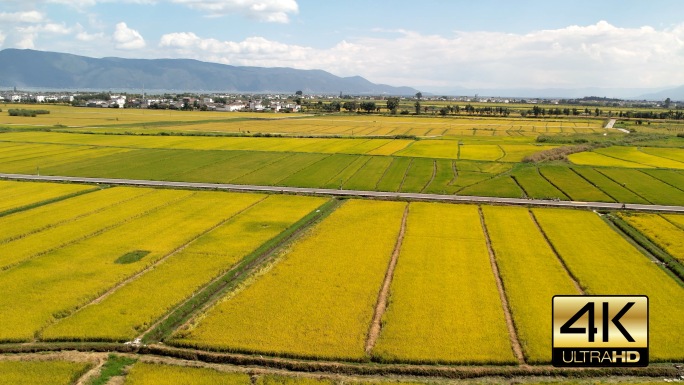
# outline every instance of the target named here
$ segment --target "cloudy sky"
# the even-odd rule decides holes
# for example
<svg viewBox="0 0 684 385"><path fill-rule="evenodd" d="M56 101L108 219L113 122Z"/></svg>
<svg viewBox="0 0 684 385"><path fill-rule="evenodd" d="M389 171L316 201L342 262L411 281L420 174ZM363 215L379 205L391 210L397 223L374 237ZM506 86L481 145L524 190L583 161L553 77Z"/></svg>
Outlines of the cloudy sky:
<svg viewBox="0 0 684 385"><path fill-rule="evenodd" d="M594 87L623 88L660 88L684 85L684 0L576 0L572 1L412 0L352 0L342 1L314 0L0 0L0 48L27 48L97 57L112 56L135 58L188 58L234 65L293 67L303 69L322 69L340 76L360 75L374 82L415 87L427 91L440 91L458 88L571 88Z"/></svg>

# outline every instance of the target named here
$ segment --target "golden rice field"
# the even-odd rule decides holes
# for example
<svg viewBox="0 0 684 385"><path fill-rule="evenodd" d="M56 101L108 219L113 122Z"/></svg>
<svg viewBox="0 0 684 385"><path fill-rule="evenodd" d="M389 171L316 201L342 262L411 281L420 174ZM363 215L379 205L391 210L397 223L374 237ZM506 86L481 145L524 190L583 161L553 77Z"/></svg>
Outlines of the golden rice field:
<svg viewBox="0 0 684 385"><path fill-rule="evenodd" d="M2 199L0 199L0 214L5 212L40 203L67 197L76 194L85 192L94 188L86 186L67 184L42 183L36 185L10 182L6 181L0 181L0 190L2 193Z"/></svg>
<svg viewBox="0 0 684 385"><path fill-rule="evenodd" d="M632 214L630 215L620 214L620 218L626 221L644 235L669 254L684 263L684 228L680 227L677 223L682 221L681 216L675 215L639 214Z"/></svg>
<svg viewBox="0 0 684 385"><path fill-rule="evenodd" d="M527 208L518 207L482 206L485 223L495 255L522 349L528 362L549 362L551 358L551 342L547 335L551 327L551 303L550 299L555 295L567 294L572 295L580 294L573 284L572 279L565 270L561 262L543 236Z"/></svg>
<svg viewBox="0 0 684 385"><path fill-rule="evenodd" d="M152 326L153 322L167 313L177 304L190 296L205 284L229 269L253 250L286 229L299 219L323 203L325 199L287 196L267 196L252 194L238 194L222 203L222 211L229 216L227 220L197 239L167 261L98 302L85 307L68 318L59 321L43 331L42 336L44 340L114 340L125 341L133 339ZM232 242L221 242L229 238ZM102 319L109 320L103 325Z"/></svg>
<svg viewBox="0 0 684 385"><path fill-rule="evenodd" d="M195 321L189 329L178 332L170 342L177 345L233 351L264 353L289 356L320 357L332 359L359 360L364 358L366 337L381 284L398 234L405 204L394 202L348 201L283 255L280 262L241 290L225 299Z"/></svg>
<svg viewBox="0 0 684 385"><path fill-rule="evenodd" d="M390 304L383 318L383 325L379 340L372 353L380 361L464 363L491 363L508 364L516 362L511 346L502 308L491 267L485 238L481 226L477 206L445 205L434 203L410 203L408 223L390 293ZM486 327L472 328L476 323Z"/></svg>
<svg viewBox="0 0 684 385"><path fill-rule="evenodd" d="M185 111L130 109L79 108L58 105L41 105L40 109L50 110L50 114L33 117L13 117L0 113L0 125L22 128L49 128L57 130L78 130L117 133L127 132L140 133L179 132L200 133L264 133L294 135L312 135L377 136L412 135L423 137L465 136L472 137L513 137L536 136L540 134L562 134L603 132L601 120L581 119L554 119L475 117L460 116L445 118L431 115L417 116L383 116L359 114L344 114L324 116L311 116L303 114L237 112ZM13 108L35 109L36 105L12 105Z"/></svg>
<svg viewBox="0 0 684 385"><path fill-rule="evenodd" d="M582 165L639 168L649 169L652 168L659 168L684 169L684 149L680 148L650 148L630 147L614 146L610 147L597 149L591 152L583 152L570 155L569 158L573 163Z"/></svg>
<svg viewBox="0 0 684 385"><path fill-rule="evenodd" d="M42 110L47 110L51 113L32 117L10 116L4 113L0 114L0 125L39 127L56 127L63 126L74 128L94 127L124 125L134 125L142 128L147 124L165 122L170 124L179 123L191 123L199 120L220 121L243 118L261 118L265 114L244 112L236 113L160 110L96 108L80 108L63 105L57 105L41 104L38 108ZM37 109L35 104L12 104L11 108ZM291 117L284 114L270 114L268 118L273 119Z"/></svg>
<svg viewBox="0 0 684 385"><path fill-rule="evenodd" d="M651 308L650 344L653 361L684 361L684 308L684 286L612 229L597 213L579 210L360 200L343 200L330 214L308 226L292 240L279 240L268 249L277 251L237 285L189 314L160 336L166 345L248 354L377 363L517 365L518 359L513 347L519 341L525 364L549 363L550 356L550 307L553 294L648 294ZM129 341L144 334L254 252L327 204L328 198L104 186L0 215L0 344L39 341ZM676 215L637 214L623 218L675 256L679 253L683 221ZM76 185L2 181L0 188L29 194L56 186L84 187ZM389 276L389 298L380 294L394 252L398 254L395 272ZM381 329L371 339L370 326L375 316L381 316ZM377 303L387 300L385 313L376 314ZM406 218L403 241L398 243L404 214ZM154 368L170 373L178 368ZM505 323L509 313L512 325Z"/></svg>
<svg viewBox="0 0 684 385"><path fill-rule="evenodd" d="M59 155L59 162L64 163L85 158L84 149L92 151L96 148L106 150L102 155L122 153L134 148L141 149L175 149L198 150L248 151L337 154L359 154L386 156L392 155L399 156L491 161L520 162L526 156L552 147L529 144L487 144L489 142L449 140L368 139L314 138L241 137L191 137L169 136L136 136L33 132L14 132L1 134L0 141L5 143L4 150L0 156L9 161L18 161L42 157L55 154ZM38 144L47 144L62 145L46 148ZM94 148L74 147L77 146L91 146Z"/></svg>
<svg viewBox="0 0 684 385"><path fill-rule="evenodd" d="M75 362L59 360L5 361L0 360L0 385L34 385L39 384L62 385L67 385L74 384L92 365L87 362Z"/></svg>
<svg viewBox="0 0 684 385"><path fill-rule="evenodd" d="M611 228L597 214L587 211L552 209L533 209L534 215L567 267L587 294L602 295L607 294L648 295L650 308L649 333L650 356L652 360L684 360L684 309L684 288L669 276L656 264L647 258Z"/></svg>

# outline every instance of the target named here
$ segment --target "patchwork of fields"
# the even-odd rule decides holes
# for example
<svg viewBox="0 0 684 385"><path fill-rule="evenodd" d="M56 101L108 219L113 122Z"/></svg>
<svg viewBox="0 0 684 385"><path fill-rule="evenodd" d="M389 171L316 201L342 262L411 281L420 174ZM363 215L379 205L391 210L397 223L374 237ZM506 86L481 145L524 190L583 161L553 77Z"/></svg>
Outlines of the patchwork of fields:
<svg viewBox="0 0 684 385"><path fill-rule="evenodd" d="M354 373L410 370L442 377L444 370L491 370L511 382L531 373L542 374L551 358L551 300L554 295L648 294L650 302L650 359L658 371L684 359L684 215L640 212L600 213L584 210L328 198L308 196L0 181L0 351L64 346L126 351L149 347L165 357L144 354L106 357L106 353L80 352L16 356L0 354L0 385L22 383L73 384L112 370L123 376L110 383L142 384L181 383L193 384L308 385L378 384L391 381L332 375L325 370ZM569 162L522 163L523 158L559 145L534 142L535 136L603 133L600 120L406 117L366 115L305 116L296 114L204 113L90 109L48 106L52 113L34 118L0 116L0 138L0 172L11 173L322 188L684 206L684 148L672 147L612 146L569 155ZM199 354L209 361L228 358L257 367L200 364ZM269 366L320 373L293 376L265 368ZM216 134L283 134L284 136L209 136ZM426 384L425 378L399 378L405 384ZM189 367L170 356L194 359Z"/></svg>
<svg viewBox="0 0 684 385"><path fill-rule="evenodd" d="M498 144L493 141L370 139L271 138L223 138L99 135L21 132L0 134L0 172L14 173L224 183L359 190L491 196L521 198L675 205L684 205L684 169L666 167L676 166L680 149L670 148L659 149L666 158L645 154L650 163L656 165L655 158L668 161L657 167L633 162L638 168L516 163L526 154L548 148L523 142ZM571 160L578 156L605 156L596 151L570 155ZM607 157L617 166L627 161ZM624 147L630 157L636 150Z"/></svg>
<svg viewBox="0 0 684 385"><path fill-rule="evenodd" d="M298 114L289 114L237 112L198 112L159 110L76 108L65 106L46 105L40 107L51 113L34 117L12 117L0 114L0 125L10 125L15 127L38 128L49 127L54 130L108 133L140 133L149 134L169 132L184 133L229 133L238 134L249 133L330 136L384 136L411 135L425 137L469 136L474 137L533 137L540 134L562 134L603 132L601 120L579 118L565 119L500 118L492 117L459 117L439 118L429 115L421 117L367 115L363 114L344 114L321 117ZM27 105L18 107L31 109L35 106Z"/></svg>
<svg viewBox="0 0 684 385"><path fill-rule="evenodd" d="M165 344L213 350L295 357L384 362L505 364L547 362L550 358L548 335L551 297L557 294L647 294L651 300L651 354L654 361L684 360L684 286L631 245L595 213L586 211L417 203L346 200L335 209L324 198L116 187L89 189L80 194L30 207L19 201L0 220L0 324L1 342L61 341L128 341L144 335L211 283L236 269L256 251L294 226L306 226L302 219L322 210L334 211L301 233L295 242L279 249L282 238L267 250L278 249L257 272L205 307L188 322L178 323L163 333ZM638 215L626 219L649 230L656 224L668 229L667 236L654 237L664 250L681 259L681 215ZM42 191L44 183L2 182L0 194L18 189ZM372 339L368 328L376 316L382 316L382 327ZM386 279L390 282L388 299L378 294ZM376 314L379 301L388 301L385 314ZM395 257L396 269L387 274L391 259ZM489 327L472 329L471 325L482 322Z"/></svg>

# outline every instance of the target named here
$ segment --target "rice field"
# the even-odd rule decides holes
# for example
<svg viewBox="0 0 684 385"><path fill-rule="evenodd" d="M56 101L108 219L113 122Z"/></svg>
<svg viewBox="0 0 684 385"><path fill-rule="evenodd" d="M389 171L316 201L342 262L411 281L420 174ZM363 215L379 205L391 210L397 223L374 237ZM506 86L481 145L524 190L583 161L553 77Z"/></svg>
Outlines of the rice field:
<svg viewBox="0 0 684 385"><path fill-rule="evenodd" d="M684 288L669 276L660 268L614 231L595 213L588 211L549 209L532 209L541 227L565 264L587 294L602 295L618 294L627 295L647 295L649 299L649 335L650 355L651 361L680 361L684 359L684 315Z"/></svg>
<svg viewBox="0 0 684 385"><path fill-rule="evenodd" d="M519 167L518 169L513 171L512 175L528 197L538 199L555 199L566 200L570 198L556 186L547 180L537 167Z"/></svg>
<svg viewBox="0 0 684 385"><path fill-rule="evenodd" d="M0 194L2 198L0 201L0 214L11 212L15 210L32 206L44 202L61 199L77 194L95 190L93 187L80 185L47 183L29 184L19 182L5 181L0 181Z"/></svg>
<svg viewBox="0 0 684 385"><path fill-rule="evenodd" d="M684 169L684 162L677 161L666 157L662 157L644 152L639 148L635 147L622 147L612 146L614 147L601 148L594 151L594 152L617 159L633 162L652 167L663 168ZM684 150L680 149L671 149L670 153L684 153Z"/></svg>
<svg viewBox="0 0 684 385"><path fill-rule="evenodd" d="M41 109L50 110L50 114L33 117L20 117L0 116L0 124L28 127L50 127L55 130L84 131L106 133L121 133L125 132L142 133L176 132L197 133L264 133L294 135L343 135L368 136L413 135L431 137L439 137L448 135L510 137L533 136L542 133L567 133L584 132L589 133L602 131L600 120L557 120L520 118L454 117L443 118L429 115L419 116L386 116L347 114L324 116L308 116L304 114L257 113L245 112L178 111L164 110L83 108L74 108L69 106L41 105ZM17 105L18 108L35 108L31 105Z"/></svg>
<svg viewBox="0 0 684 385"><path fill-rule="evenodd" d="M154 321L170 311L176 304L187 298L212 279L229 269L252 251L290 226L296 221L323 203L324 199L298 197L276 196L267 197L251 194L236 194L227 198L223 208L230 218L218 227L198 238L180 252L151 271L113 293L102 301L88 306L71 316L59 321L42 332L43 340L107 340L124 341L131 340L150 328ZM228 244L221 242L222 239L235 239ZM103 325L101 319L108 319L107 323Z"/></svg>
<svg viewBox="0 0 684 385"><path fill-rule="evenodd" d="M93 301L116 285L173 253L204 232L224 220L226 215L220 208L220 202L226 198L224 193L199 193L171 190L157 190L128 204L120 205L119 209L128 215L129 219L120 224L86 239L32 258L0 273L0 294L7 299L0 303L0 321L5 325L0 332L0 341L21 341L30 340L44 328ZM131 261L124 257L141 252L142 256Z"/></svg>
<svg viewBox="0 0 684 385"><path fill-rule="evenodd" d="M287 251L276 265L235 294L229 296L195 321L189 329L179 331L168 343L184 346L190 346L228 351L254 352L289 356L360 360L365 357L365 342L380 286L398 233L405 204L394 202L348 201L312 230L310 234Z"/></svg>
<svg viewBox="0 0 684 385"><path fill-rule="evenodd" d="M679 216L670 215L660 216L662 215L641 213L629 215L622 214L619 216L665 251L680 261L684 263L684 229L678 226L676 219L672 222L671 218L677 218Z"/></svg>
<svg viewBox="0 0 684 385"><path fill-rule="evenodd" d="M216 384L233 385L252 385L250 377L247 373L233 372L223 372L208 368L200 368L162 364L155 364L138 362L134 365L126 377L125 385L158 385L165 384L212 385Z"/></svg>
<svg viewBox="0 0 684 385"><path fill-rule="evenodd" d="M36 384L67 385L73 384L79 378L92 366L87 362L75 362L59 360L33 360L31 361L0 361L0 385L32 385Z"/></svg>
<svg viewBox="0 0 684 385"><path fill-rule="evenodd" d="M569 168L560 166L547 166L538 168L540 174L550 183L562 191L570 200L577 201L604 202L614 202L614 199L579 175Z"/></svg>
<svg viewBox="0 0 684 385"><path fill-rule="evenodd" d="M650 203L668 205L684 205L684 191L665 183L638 170L626 169L601 169L600 172L609 178Z"/></svg>
<svg viewBox="0 0 684 385"><path fill-rule="evenodd" d="M472 363L515 363L501 305L489 259L485 238L482 231L477 206L446 205L431 203L410 203L408 223L390 293L390 304L383 318L381 334L372 354L379 360L385 362ZM468 327L479 322L488 326L481 328Z"/></svg>
<svg viewBox="0 0 684 385"><path fill-rule="evenodd" d="M482 209L486 226L496 258L520 342L527 362L538 363L547 363L551 361L551 342L548 335L551 328L551 299L554 295L569 294L580 294L574 286L572 280L538 228L528 209L519 207L484 206Z"/></svg>

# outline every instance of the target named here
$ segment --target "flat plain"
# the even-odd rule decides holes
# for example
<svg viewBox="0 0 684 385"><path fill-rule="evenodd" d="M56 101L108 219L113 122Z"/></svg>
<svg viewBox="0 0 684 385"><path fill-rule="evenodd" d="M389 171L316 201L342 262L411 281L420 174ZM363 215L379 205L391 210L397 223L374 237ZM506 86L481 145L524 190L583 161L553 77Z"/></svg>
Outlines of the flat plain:
<svg viewBox="0 0 684 385"><path fill-rule="evenodd" d="M125 343L139 338L156 348L291 365L339 365L347 370L395 370L391 363L414 370L472 367L502 371L537 367L550 363L550 298L558 294L647 294L651 300L651 365L684 361L683 282L626 234L611 226L601 211L352 199L150 188L0 181L0 348L60 344L108 349L130 349ZM0 172L284 186L647 204L684 205L683 145L678 138L658 139L656 145L611 145L571 154L567 161L523 162L525 157L565 146L562 142L536 141L537 136L582 139L579 135L611 136L597 119L537 119L340 114L329 116L280 115L84 109L47 105L51 113L36 119L0 117L0 129ZM225 366L193 368L138 361L122 373L127 384L154 384L174 375L181 383L290 384L367 383L358 379L298 377L227 370ZM684 222L681 215L641 213L618 214L659 249L682 262ZM28 364L6 363L0 358L0 382L54 376L56 383L73 383L97 363L29 360Z"/></svg>

